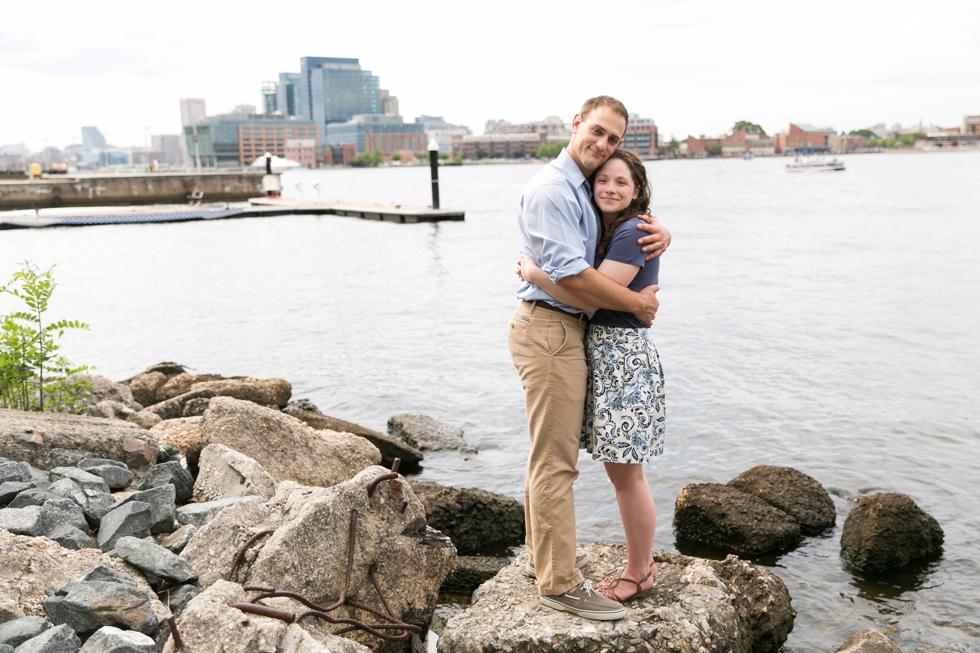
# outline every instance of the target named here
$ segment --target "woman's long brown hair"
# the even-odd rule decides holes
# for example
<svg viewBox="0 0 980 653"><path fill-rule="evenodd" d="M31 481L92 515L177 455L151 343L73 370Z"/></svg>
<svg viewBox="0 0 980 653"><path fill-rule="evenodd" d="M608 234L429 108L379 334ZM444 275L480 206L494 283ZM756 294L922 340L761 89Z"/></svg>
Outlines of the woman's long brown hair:
<svg viewBox="0 0 980 653"><path fill-rule="evenodd" d="M597 246L596 253L597 259L605 256L613 235L618 228L628 220L639 215L648 215L650 211L651 190L644 164L638 156L629 150L617 149L606 163L595 171L590 180L594 188L594 182L599 173L608 162L617 159L624 161L629 169L634 184L638 191L638 196L624 210L619 213L608 228L604 227L602 236ZM593 204L601 221L601 214L593 197Z"/></svg>

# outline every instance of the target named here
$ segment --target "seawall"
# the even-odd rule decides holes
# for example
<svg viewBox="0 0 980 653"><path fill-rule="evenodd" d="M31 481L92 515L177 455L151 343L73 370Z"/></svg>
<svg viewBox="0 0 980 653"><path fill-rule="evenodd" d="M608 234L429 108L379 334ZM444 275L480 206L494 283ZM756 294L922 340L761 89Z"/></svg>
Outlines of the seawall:
<svg viewBox="0 0 980 653"><path fill-rule="evenodd" d="M231 172L173 173L153 173L129 175L94 176L69 176L54 178L45 178L35 181L0 181L0 210L35 209L57 207L126 205L136 204L183 203L194 200L209 202L241 201L264 195L261 187L262 171L237 171Z"/></svg>

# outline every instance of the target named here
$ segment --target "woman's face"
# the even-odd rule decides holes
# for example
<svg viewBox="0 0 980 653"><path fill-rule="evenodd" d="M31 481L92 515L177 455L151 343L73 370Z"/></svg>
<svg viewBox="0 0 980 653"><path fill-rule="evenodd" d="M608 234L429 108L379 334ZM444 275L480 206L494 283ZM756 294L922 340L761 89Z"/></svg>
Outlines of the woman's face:
<svg viewBox="0 0 980 653"><path fill-rule="evenodd" d="M622 159L610 159L597 172L594 185L594 195L596 203L602 213L615 214L627 208L633 199L637 198L638 190L634 182L628 166Z"/></svg>

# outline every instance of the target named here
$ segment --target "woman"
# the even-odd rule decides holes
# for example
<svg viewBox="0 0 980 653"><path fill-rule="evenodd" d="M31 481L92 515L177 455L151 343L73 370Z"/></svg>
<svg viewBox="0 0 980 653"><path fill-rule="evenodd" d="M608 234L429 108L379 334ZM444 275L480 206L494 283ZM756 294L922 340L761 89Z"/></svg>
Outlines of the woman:
<svg viewBox="0 0 980 653"><path fill-rule="evenodd" d="M658 353L649 335L649 328L631 314L601 309L591 317L586 343L589 370L582 443L595 460L601 460L615 489L628 547L627 565L619 574L600 583L600 593L618 601L644 597L656 578L656 568L651 552L656 523L655 505L643 471L643 463L662 453L665 426L664 381ZM636 237L637 216L649 214L650 188L643 162L628 150L618 150L592 176L593 200L602 221L603 233L596 250L596 270L635 291L658 283L659 257L647 262ZM565 304L591 311L596 307L583 306L557 285L526 256L521 257L521 276Z"/></svg>

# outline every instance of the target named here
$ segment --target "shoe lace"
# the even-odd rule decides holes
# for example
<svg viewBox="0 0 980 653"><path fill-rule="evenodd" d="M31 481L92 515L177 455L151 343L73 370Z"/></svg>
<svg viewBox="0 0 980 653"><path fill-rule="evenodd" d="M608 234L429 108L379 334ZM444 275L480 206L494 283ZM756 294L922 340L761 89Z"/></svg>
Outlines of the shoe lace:
<svg viewBox="0 0 980 653"><path fill-rule="evenodd" d="M588 580L584 580L580 587L581 589L585 591L587 597L591 599L593 595L598 593L592 581L587 579Z"/></svg>

